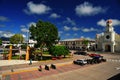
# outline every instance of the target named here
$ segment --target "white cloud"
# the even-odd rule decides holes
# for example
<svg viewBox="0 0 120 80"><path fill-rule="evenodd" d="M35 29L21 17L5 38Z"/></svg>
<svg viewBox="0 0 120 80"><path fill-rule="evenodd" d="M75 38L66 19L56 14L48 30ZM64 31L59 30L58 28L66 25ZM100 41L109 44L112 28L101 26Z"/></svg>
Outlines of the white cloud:
<svg viewBox="0 0 120 80"><path fill-rule="evenodd" d="M24 9L24 12L27 14L40 14L38 15L43 14L44 14L50 11L52 9L50 7L43 4L36 4L31 1L27 3L27 8L29 9Z"/></svg>
<svg viewBox="0 0 120 80"><path fill-rule="evenodd" d="M64 34L67 36L70 36L70 34L68 33Z"/></svg>
<svg viewBox="0 0 120 80"><path fill-rule="evenodd" d="M73 31L77 31L81 29L77 27L73 27L72 29Z"/></svg>
<svg viewBox="0 0 120 80"><path fill-rule="evenodd" d="M26 28L21 28L21 31L27 33L25 32L29 32L30 31Z"/></svg>
<svg viewBox="0 0 120 80"><path fill-rule="evenodd" d="M76 5L75 11L78 16L90 16L95 15L101 13L103 13L107 10L102 8L103 7L98 6L94 6L90 3L88 2L84 2L84 3L77 6Z"/></svg>
<svg viewBox="0 0 120 80"><path fill-rule="evenodd" d="M29 32L29 27L31 27L31 25L37 26L36 25L36 23L35 22L32 22L28 23L26 26L24 25L19 26L21 27L21 31L25 33L28 32Z"/></svg>
<svg viewBox="0 0 120 80"><path fill-rule="evenodd" d="M81 36L81 38L84 38L84 36Z"/></svg>
<svg viewBox="0 0 120 80"><path fill-rule="evenodd" d="M95 40L89 37L80 36L82 37L80 38L84 38L88 40Z"/></svg>
<svg viewBox="0 0 120 80"><path fill-rule="evenodd" d="M61 34L64 32L62 31L57 32L60 34Z"/></svg>
<svg viewBox="0 0 120 80"><path fill-rule="evenodd" d="M22 28L23 28L27 27L24 25L19 26Z"/></svg>
<svg viewBox="0 0 120 80"><path fill-rule="evenodd" d="M4 16L0 16L0 21L5 22L10 20L8 18Z"/></svg>
<svg viewBox="0 0 120 80"><path fill-rule="evenodd" d="M64 26L64 29L65 31L69 31L71 28L67 26Z"/></svg>
<svg viewBox="0 0 120 80"><path fill-rule="evenodd" d="M14 35L13 33L6 31L0 31L0 36L3 37L9 38Z"/></svg>
<svg viewBox="0 0 120 80"><path fill-rule="evenodd" d="M62 22L66 24L71 24L73 26L77 25L76 24L71 18L67 17L65 21Z"/></svg>
<svg viewBox="0 0 120 80"><path fill-rule="evenodd" d="M92 27L90 28L84 28L80 29L84 32L87 32L98 31L98 30Z"/></svg>
<svg viewBox="0 0 120 80"><path fill-rule="evenodd" d="M36 26L36 23L35 22L31 22L27 24L28 27L32 27L30 26L32 25Z"/></svg>
<svg viewBox="0 0 120 80"><path fill-rule="evenodd" d="M5 27L5 25L1 24L0 23L0 27Z"/></svg>
<svg viewBox="0 0 120 80"><path fill-rule="evenodd" d="M75 33L72 35L76 36L79 34Z"/></svg>
<svg viewBox="0 0 120 80"><path fill-rule="evenodd" d="M21 32L23 32L24 33L29 32L28 26L27 28L25 25L21 25L20 28L21 26Z"/></svg>
<svg viewBox="0 0 120 80"><path fill-rule="evenodd" d="M87 40L95 40L89 37L86 37Z"/></svg>
<svg viewBox="0 0 120 80"><path fill-rule="evenodd" d="M103 19L102 19L96 23L98 24L96 25L105 26L106 26L106 21Z"/></svg>
<svg viewBox="0 0 120 80"><path fill-rule="evenodd" d="M64 31L59 31L58 33L60 37L61 35L63 32Z"/></svg>
<svg viewBox="0 0 120 80"><path fill-rule="evenodd" d="M22 34L23 37L26 38L26 35Z"/></svg>
<svg viewBox="0 0 120 80"><path fill-rule="evenodd" d="M101 20L97 22L97 26L98 25L105 27L106 25L106 21L108 20L101 19ZM111 19L112 21L113 26L120 26L120 20L116 19Z"/></svg>
<svg viewBox="0 0 120 80"><path fill-rule="evenodd" d="M52 13L50 16L50 18L60 18L61 16L55 13Z"/></svg>

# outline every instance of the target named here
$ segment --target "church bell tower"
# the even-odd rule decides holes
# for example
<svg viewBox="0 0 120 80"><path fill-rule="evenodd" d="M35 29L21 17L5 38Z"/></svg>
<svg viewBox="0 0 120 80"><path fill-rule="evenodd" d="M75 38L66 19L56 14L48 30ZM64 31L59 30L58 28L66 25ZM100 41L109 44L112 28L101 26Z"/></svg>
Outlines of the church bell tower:
<svg viewBox="0 0 120 80"><path fill-rule="evenodd" d="M114 32L115 34L114 29L112 25L112 20L108 19L110 20L107 20L106 25L106 29L104 35L105 33L105 38L104 36L105 40L105 41L109 41L113 42L115 40L115 36Z"/></svg>
<svg viewBox="0 0 120 80"><path fill-rule="evenodd" d="M103 50L106 51L114 52L115 38L115 33L114 29L112 25L112 20L110 19L106 21L106 26L104 34L104 41L103 46Z"/></svg>

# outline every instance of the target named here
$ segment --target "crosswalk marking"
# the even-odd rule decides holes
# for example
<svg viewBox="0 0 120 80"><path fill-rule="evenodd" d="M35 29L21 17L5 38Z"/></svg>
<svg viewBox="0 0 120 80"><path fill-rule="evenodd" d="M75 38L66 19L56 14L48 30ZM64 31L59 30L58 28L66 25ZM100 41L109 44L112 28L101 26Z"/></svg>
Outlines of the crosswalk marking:
<svg viewBox="0 0 120 80"><path fill-rule="evenodd" d="M116 70L120 70L120 67L116 67Z"/></svg>
<svg viewBox="0 0 120 80"><path fill-rule="evenodd" d="M114 62L120 62L120 60L116 59L107 59L107 61Z"/></svg>

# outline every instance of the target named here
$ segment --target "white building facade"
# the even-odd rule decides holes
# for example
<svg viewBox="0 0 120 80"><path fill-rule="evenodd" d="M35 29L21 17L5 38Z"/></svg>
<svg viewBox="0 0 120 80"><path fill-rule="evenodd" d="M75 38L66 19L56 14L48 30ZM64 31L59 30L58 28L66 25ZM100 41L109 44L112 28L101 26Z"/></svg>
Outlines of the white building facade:
<svg viewBox="0 0 120 80"><path fill-rule="evenodd" d="M90 50L91 46L92 48L95 43L95 41L94 40L90 40L81 38L79 39L71 39L61 40L59 44L64 45L69 49L72 50L82 50L84 46L84 40L88 40L88 44L86 46L88 50L89 48Z"/></svg>
<svg viewBox="0 0 120 80"><path fill-rule="evenodd" d="M107 20L106 25L106 27L104 33L98 34L96 36L96 50L98 50L108 52L114 52L112 53L116 52L120 52L120 35L119 35L115 32L113 27L112 24L112 20Z"/></svg>

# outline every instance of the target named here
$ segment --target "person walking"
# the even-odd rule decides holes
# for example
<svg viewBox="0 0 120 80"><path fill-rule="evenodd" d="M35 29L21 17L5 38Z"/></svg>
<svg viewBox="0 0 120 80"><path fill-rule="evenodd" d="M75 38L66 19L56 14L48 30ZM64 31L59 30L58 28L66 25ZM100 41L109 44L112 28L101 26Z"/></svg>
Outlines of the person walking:
<svg viewBox="0 0 120 80"><path fill-rule="evenodd" d="M30 61L29 65L32 65L32 59L30 59Z"/></svg>

